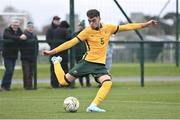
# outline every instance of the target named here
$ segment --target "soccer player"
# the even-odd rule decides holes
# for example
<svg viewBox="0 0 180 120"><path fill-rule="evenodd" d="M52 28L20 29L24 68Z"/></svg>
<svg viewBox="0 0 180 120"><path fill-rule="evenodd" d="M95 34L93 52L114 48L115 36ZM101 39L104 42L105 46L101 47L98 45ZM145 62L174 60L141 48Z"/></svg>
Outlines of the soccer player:
<svg viewBox="0 0 180 120"><path fill-rule="evenodd" d="M106 57L106 53L109 40L110 36L115 33L119 31L126 31L148 27L154 26L159 23L155 20L151 20L147 22L141 23L135 23L117 26L118 25L107 24L103 24L101 23L100 12L95 9L91 9L87 11L87 13L88 21L90 26L86 28L75 37L69 41L62 44L55 48L56 49L42 51L45 56L49 56L65 50L70 48L80 42L85 41L87 47L87 51L80 62L69 71L69 73L65 74L60 64L62 60L61 56L56 57L52 57L51 61L53 62L56 75L61 86L62 85L68 85L77 78L88 74L92 74L95 78L101 85L101 86L96 96L90 105L86 110L88 112L105 112L107 111L98 107L106 97L108 94L112 86L111 77L107 71L106 66L105 68Z"/></svg>

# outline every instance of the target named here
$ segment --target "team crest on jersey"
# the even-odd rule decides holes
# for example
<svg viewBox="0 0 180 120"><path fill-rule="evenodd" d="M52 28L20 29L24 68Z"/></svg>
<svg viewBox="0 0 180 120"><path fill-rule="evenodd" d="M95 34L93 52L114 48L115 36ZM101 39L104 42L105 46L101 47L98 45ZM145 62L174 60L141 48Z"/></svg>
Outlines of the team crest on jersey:
<svg viewBox="0 0 180 120"><path fill-rule="evenodd" d="M105 44L104 43L104 38L101 37L100 40L101 45Z"/></svg>

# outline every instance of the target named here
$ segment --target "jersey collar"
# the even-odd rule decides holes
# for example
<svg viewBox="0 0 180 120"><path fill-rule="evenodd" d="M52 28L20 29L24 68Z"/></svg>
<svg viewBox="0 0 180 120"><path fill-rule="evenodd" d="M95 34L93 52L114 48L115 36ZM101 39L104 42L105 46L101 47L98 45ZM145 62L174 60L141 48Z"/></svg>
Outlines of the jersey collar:
<svg viewBox="0 0 180 120"><path fill-rule="evenodd" d="M100 22L100 27L98 29L98 27L94 30L98 30L97 31L103 27L101 23Z"/></svg>

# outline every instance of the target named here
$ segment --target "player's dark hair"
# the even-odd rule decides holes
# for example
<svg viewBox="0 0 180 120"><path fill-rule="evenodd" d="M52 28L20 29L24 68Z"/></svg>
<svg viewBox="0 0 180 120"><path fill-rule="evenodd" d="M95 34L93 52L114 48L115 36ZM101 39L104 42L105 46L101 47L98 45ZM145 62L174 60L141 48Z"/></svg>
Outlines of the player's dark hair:
<svg viewBox="0 0 180 120"><path fill-rule="evenodd" d="M87 17L91 18L100 16L100 12L98 10L94 9L91 9L87 11Z"/></svg>

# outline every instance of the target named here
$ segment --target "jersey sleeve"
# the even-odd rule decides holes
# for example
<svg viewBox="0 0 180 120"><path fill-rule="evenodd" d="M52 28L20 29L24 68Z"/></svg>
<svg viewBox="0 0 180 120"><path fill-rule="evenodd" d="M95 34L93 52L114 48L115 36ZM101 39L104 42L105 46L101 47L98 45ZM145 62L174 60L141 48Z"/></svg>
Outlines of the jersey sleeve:
<svg viewBox="0 0 180 120"><path fill-rule="evenodd" d="M79 42L79 39L76 37L62 44L55 48L56 53L63 51L70 48L75 45Z"/></svg>
<svg viewBox="0 0 180 120"><path fill-rule="evenodd" d="M109 24L108 27L111 31L111 34L116 34L117 32L124 31L128 31L138 29L144 28L142 27L142 23L129 23L131 24L119 25L120 26Z"/></svg>
<svg viewBox="0 0 180 120"><path fill-rule="evenodd" d="M85 41L87 38L88 34L87 29L85 29L79 33L76 37L76 39L77 37L79 41Z"/></svg>
<svg viewBox="0 0 180 120"><path fill-rule="evenodd" d="M119 26L111 24L109 24L108 27L109 31L110 29L111 34L116 34L118 32L119 28Z"/></svg>
<svg viewBox="0 0 180 120"><path fill-rule="evenodd" d="M119 25L119 31L127 31L131 30L140 29L142 28L142 24L140 23L129 23L131 24Z"/></svg>

